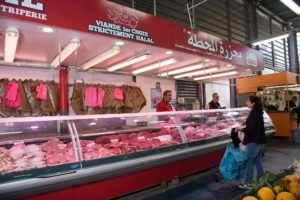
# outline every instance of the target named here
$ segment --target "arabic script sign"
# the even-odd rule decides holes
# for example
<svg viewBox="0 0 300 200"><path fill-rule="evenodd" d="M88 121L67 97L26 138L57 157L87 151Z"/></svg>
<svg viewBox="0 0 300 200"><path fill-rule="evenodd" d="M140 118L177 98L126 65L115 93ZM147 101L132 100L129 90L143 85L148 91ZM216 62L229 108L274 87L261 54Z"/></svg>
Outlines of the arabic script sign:
<svg viewBox="0 0 300 200"><path fill-rule="evenodd" d="M188 44L194 47L211 52L211 53L215 53L222 56L224 59L228 60L232 60L236 61L238 59L243 59L242 53L241 52L234 49L230 49L230 45L229 48L223 45L223 41L222 40L218 41L216 41L212 39L208 41L197 37L197 34L194 33L190 31L187 32L188 36Z"/></svg>
<svg viewBox="0 0 300 200"><path fill-rule="evenodd" d="M148 45L154 45L160 48L173 50L195 55L200 57L221 60L242 67L251 67L260 70L263 68L263 60L262 53L256 50L203 32L199 30L192 29L183 25L139 11L113 3L109 1L97 0L87 0L89 1L78 0L0 0L0 15L8 18L12 18L33 23L37 23L39 27L41 24L55 27L96 34L102 37L111 38L116 38L124 40L133 41L139 44L145 45L145 49L149 49ZM14 26L14 22L10 20L10 26Z"/></svg>

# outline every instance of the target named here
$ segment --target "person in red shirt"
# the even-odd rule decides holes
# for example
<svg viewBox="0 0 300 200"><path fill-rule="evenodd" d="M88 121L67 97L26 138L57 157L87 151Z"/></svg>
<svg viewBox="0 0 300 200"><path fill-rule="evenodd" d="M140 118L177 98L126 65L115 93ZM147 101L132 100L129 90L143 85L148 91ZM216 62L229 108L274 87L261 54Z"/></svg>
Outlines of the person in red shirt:
<svg viewBox="0 0 300 200"><path fill-rule="evenodd" d="M161 112L174 111L174 109L172 105L171 106L170 101L172 98L172 92L171 90L167 90L163 92L163 97L161 101L157 104L156 109L157 112ZM169 120L169 116L167 115L160 115L159 117L158 115L158 120L161 121L163 121L168 122Z"/></svg>
<svg viewBox="0 0 300 200"><path fill-rule="evenodd" d="M172 98L172 92L171 90L167 90L163 92L163 99L158 103L156 107L156 111L159 112L172 111L174 110L172 104L171 106L170 101Z"/></svg>

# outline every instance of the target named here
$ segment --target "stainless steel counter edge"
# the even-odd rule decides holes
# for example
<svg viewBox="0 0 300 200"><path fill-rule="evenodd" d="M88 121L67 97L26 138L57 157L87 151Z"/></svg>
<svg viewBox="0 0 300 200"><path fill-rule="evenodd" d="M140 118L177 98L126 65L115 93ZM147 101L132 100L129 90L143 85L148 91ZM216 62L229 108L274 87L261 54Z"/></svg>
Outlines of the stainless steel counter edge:
<svg viewBox="0 0 300 200"><path fill-rule="evenodd" d="M125 161L78 170L76 173L68 174L47 178L36 178L14 182L6 183L0 185L0 199L4 199L7 200L12 199L23 198L27 196L34 195L42 193L79 185L95 181L104 180L102 179L110 178L125 174L131 173L142 170L162 165L197 156L210 152L222 149L224 149L231 140L224 140L220 141L195 147L188 147L188 148L170 152L136 159L132 159Z"/></svg>

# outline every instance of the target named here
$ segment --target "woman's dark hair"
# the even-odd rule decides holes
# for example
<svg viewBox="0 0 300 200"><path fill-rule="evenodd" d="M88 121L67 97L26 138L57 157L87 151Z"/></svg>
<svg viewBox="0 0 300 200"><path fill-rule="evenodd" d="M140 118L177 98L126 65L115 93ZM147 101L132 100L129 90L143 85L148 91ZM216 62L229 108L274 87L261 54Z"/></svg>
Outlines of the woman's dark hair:
<svg viewBox="0 0 300 200"><path fill-rule="evenodd" d="M263 106L260 98L254 95L250 95L248 98L251 103L254 103L252 110L253 111L259 113L263 113Z"/></svg>

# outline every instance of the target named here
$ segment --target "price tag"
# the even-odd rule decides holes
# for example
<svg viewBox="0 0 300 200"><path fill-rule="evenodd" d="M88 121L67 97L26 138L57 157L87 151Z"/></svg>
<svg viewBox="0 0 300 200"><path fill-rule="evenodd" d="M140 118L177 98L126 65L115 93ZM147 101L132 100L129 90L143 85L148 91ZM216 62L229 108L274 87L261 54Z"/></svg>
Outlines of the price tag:
<svg viewBox="0 0 300 200"><path fill-rule="evenodd" d="M111 141L110 139L111 143L118 143L119 141L119 139L111 139Z"/></svg>
<svg viewBox="0 0 300 200"><path fill-rule="evenodd" d="M162 135L157 137L159 138L158 139L161 141L169 141L173 139L171 135Z"/></svg>
<svg viewBox="0 0 300 200"><path fill-rule="evenodd" d="M58 149L65 149L66 148L66 144L58 144Z"/></svg>
<svg viewBox="0 0 300 200"><path fill-rule="evenodd" d="M216 122L217 121L217 117L208 117L207 120L209 122Z"/></svg>
<svg viewBox="0 0 300 200"><path fill-rule="evenodd" d="M17 145L23 145L24 143L24 141L20 140L21 141L16 141L12 144Z"/></svg>
<svg viewBox="0 0 300 200"><path fill-rule="evenodd" d="M145 140L145 137L143 136L138 136L137 139L140 140Z"/></svg>
<svg viewBox="0 0 300 200"><path fill-rule="evenodd" d="M88 144L87 145L88 148L93 148L95 145L95 143L93 142Z"/></svg>

